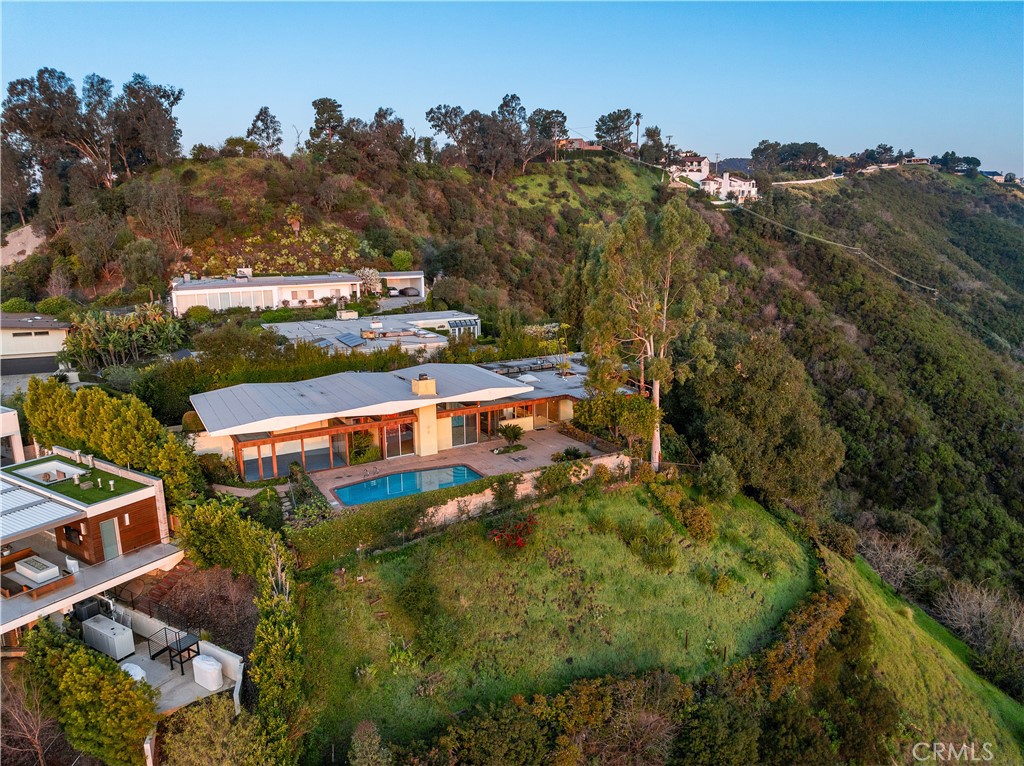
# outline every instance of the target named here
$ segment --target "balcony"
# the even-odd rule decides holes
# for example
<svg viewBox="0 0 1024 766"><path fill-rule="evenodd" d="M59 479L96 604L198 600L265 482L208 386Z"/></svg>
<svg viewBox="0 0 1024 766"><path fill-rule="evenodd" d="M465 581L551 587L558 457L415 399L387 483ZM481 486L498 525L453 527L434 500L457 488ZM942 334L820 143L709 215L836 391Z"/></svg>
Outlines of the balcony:
<svg viewBox="0 0 1024 766"><path fill-rule="evenodd" d="M3 597L0 601L0 634L31 623L40 617L70 608L74 603L107 590L156 569L170 569L183 557L183 553L172 544L157 544L145 546L91 566L79 566L77 571L70 571L66 555L58 550L52 537L44 533L18 540L14 550L0 561L4 569L2 580ZM26 576L4 562L19 559L25 561L29 558L35 560L41 576L34 579ZM53 567L47 571L45 564L49 564ZM53 575L42 580L50 571Z"/></svg>

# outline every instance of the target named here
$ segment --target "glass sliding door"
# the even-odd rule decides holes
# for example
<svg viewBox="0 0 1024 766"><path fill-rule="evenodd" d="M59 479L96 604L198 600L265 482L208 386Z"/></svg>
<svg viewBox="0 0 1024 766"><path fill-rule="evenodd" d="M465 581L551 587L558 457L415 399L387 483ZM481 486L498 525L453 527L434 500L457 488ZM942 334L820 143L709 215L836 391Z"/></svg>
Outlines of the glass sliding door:
<svg viewBox="0 0 1024 766"><path fill-rule="evenodd" d="M385 457L390 458L415 454L414 435L413 424L403 424L396 426L390 426L385 429Z"/></svg>
<svg viewBox="0 0 1024 766"><path fill-rule="evenodd" d="M455 447L478 443L478 417L476 413L467 415L455 415L451 417L452 425L452 446Z"/></svg>

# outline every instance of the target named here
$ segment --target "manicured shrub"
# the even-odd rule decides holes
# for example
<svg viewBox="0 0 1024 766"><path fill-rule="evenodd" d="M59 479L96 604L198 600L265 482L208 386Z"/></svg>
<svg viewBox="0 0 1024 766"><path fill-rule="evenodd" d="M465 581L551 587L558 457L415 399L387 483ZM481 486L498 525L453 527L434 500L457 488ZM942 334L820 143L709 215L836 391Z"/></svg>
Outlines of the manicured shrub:
<svg viewBox="0 0 1024 766"><path fill-rule="evenodd" d="M611 470L607 465L602 464L598 464L594 466L592 477L597 484L604 485L610 484L613 478Z"/></svg>
<svg viewBox="0 0 1024 766"><path fill-rule="evenodd" d="M719 453L714 453L704 464L698 476L698 482L704 495L710 500L714 502L729 500L737 494L739 490L738 480L732 465L727 457Z"/></svg>
<svg viewBox="0 0 1024 766"><path fill-rule="evenodd" d="M197 412L193 410L185 413L182 418L181 424L183 433L196 433L204 431L205 427Z"/></svg>
<svg viewBox="0 0 1024 766"><path fill-rule="evenodd" d="M507 423L500 425L497 429L497 433L505 440L508 447L511 447L522 439L525 433L523 427L515 423Z"/></svg>
<svg viewBox="0 0 1024 766"><path fill-rule="evenodd" d="M551 457L552 462L556 463L584 459L589 457L589 453L581 449L571 446L559 452L553 453Z"/></svg>
<svg viewBox="0 0 1024 766"><path fill-rule="evenodd" d="M215 315L214 311L207 306L196 305L191 307L185 311L184 316L187 320L197 325L204 325L210 323L213 319Z"/></svg>

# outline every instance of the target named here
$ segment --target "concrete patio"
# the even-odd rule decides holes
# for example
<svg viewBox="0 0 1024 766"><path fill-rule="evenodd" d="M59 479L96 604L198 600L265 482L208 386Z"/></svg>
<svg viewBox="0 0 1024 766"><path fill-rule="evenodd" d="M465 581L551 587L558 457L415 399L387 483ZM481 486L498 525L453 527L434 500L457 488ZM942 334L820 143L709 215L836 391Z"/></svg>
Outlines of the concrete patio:
<svg viewBox="0 0 1024 766"><path fill-rule="evenodd" d="M551 455L572 446L591 455L602 454L582 443L562 434L553 426L547 426L525 433L521 443L526 449L503 455L492 454L491 450L504 446L504 440L493 439L476 444L447 450L431 456L405 456L366 464L314 472L309 475L334 507L342 507L332 490L340 486L403 471L461 465L466 465L485 477L504 473L529 471L552 464Z"/></svg>
<svg viewBox="0 0 1024 766"><path fill-rule="evenodd" d="M146 675L146 682L158 691L157 713L166 714L202 698L218 693L233 690L236 681L225 675L221 686L215 690L206 689L195 682L191 662L186 662L183 675L177 663L172 670L166 654L154 660L149 658L149 644L144 640L139 640L135 646L135 653L122 659L118 664L132 663L142 668Z"/></svg>

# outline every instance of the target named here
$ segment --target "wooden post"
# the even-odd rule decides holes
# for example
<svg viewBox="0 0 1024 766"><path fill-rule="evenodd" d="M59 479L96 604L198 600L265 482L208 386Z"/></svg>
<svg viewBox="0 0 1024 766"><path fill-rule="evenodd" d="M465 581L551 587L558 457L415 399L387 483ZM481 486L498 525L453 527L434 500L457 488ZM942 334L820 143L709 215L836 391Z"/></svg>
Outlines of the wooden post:
<svg viewBox="0 0 1024 766"><path fill-rule="evenodd" d="M688 628L685 632L685 638L684 649L688 651L689 641L689 633Z"/></svg>

